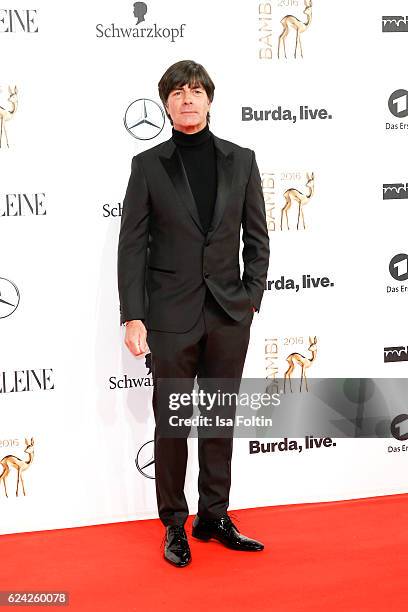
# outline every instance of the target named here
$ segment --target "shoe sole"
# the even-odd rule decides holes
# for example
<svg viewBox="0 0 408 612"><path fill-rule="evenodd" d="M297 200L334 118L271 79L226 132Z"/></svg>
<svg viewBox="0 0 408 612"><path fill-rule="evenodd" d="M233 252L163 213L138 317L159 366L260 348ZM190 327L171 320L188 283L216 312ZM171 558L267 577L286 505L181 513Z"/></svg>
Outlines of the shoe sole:
<svg viewBox="0 0 408 612"><path fill-rule="evenodd" d="M260 549L250 549L242 548L231 546L215 536L204 534L196 534L192 531L192 536L196 539L197 539L201 541L208 542L212 539L222 544L228 548L232 550L235 550L245 552L260 552L265 549L264 548Z"/></svg>
<svg viewBox="0 0 408 612"><path fill-rule="evenodd" d="M181 568L187 567L187 566L191 563L192 559L191 557L188 562L184 564L177 564L173 562L168 559L163 555L164 560L168 563L174 567Z"/></svg>

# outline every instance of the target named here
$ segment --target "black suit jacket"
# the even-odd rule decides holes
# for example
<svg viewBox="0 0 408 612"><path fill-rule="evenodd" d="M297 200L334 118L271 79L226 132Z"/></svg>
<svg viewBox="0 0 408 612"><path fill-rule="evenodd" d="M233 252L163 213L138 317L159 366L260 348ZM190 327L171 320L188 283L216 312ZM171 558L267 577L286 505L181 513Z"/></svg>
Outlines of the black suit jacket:
<svg viewBox="0 0 408 612"><path fill-rule="evenodd" d="M254 151L214 136L217 167L217 194L211 226L206 235L202 229L196 205L179 152L172 138L133 157L130 177L123 204L118 247L118 283L120 306L120 323L135 319L143 319L147 328L170 332L184 332L189 330L197 320L202 308L207 286L226 313L236 321L243 320L253 304L259 311L269 264L269 240L261 181ZM242 257L244 265L242 280L239 264L240 232L242 227L243 246Z"/></svg>

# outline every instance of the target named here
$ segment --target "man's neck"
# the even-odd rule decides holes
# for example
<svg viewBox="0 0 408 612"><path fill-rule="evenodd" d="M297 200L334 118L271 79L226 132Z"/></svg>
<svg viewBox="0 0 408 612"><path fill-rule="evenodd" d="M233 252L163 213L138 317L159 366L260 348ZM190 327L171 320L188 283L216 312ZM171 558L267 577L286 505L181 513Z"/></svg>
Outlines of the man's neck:
<svg viewBox="0 0 408 612"><path fill-rule="evenodd" d="M188 133L178 130L173 127L172 132L172 138L174 142L177 146L184 147L195 147L203 145L204 147L206 142L207 144L212 139L212 135L209 129L209 125L207 123L200 131L192 133Z"/></svg>
<svg viewBox="0 0 408 612"><path fill-rule="evenodd" d="M173 128L178 131L182 132L186 134L191 134L196 133L200 131L207 125L207 121L205 121L201 123L193 126L184 126L176 124L173 125Z"/></svg>

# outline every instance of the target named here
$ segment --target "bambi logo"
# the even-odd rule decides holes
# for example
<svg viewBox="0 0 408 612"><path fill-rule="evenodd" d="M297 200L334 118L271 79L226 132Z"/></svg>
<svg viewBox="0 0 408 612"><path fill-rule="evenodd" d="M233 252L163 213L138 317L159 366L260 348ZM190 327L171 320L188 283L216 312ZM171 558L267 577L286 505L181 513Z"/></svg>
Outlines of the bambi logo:
<svg viewBox="0 0 408 612"><path fill-rule="evenodd" d="M303 211L303 206L308 203L314 194L314 173L310 174L306 173L307 180L306 185L306 193L303 193L295 188L290 188L285 191L283 195L285 203L281 211L281 230L283 230L283 219L285 215L287 229L289 230L288 211L291 207L293 202L297 202L298 208L297 230L298 230L301 217L303 224L303 229L306 229Z"/></svg>
<svg viewBox="0 0 408 612"><path fill-rule="evenodd" d="M9 149L9 144L6 129L5 123L10 120L14 117L16 112L18 103L17 96L17 86L14 87L14 91L10 86L8 86L9 96L7 101L10 105L8 109L0 105L0 149L3 148L3 139L6 143Z"/></svg>
<svg viewBox="0 0 408 612"><path fill-rule="evenodd" d="M287 15L281 19L281 23L283 29L279 37L278 50L278 60L282 43L285 57L287 59L285 41L289 33L291 27L296 33L296 39L294 57L296 59L298 45L300 49L301 56L303 59L303 53L301 41L301 34L309 28L312 20L312 0L304 0L305 8L303 12L306 16L306 21L304 22L292 15Z"/></svg>
<svg viewBox="0 0 408 612"><path fill-rule="evenodd" d="M289 364L289 366L284 375L284 392L286 392L286 379L289 379L290 389L292 393L291 376L293 371L295 367L295 365L299 365L301 369L300 391L302 391L302 387L303 379L305 380L306 390L308 392L308 388L306 374L306 369L310 368L310 367L316 358L317 348L317 338L315 335L314 338L309 337L309 345L308 349L311 353L311 357L308 358L297 352L291 353L286 359Z"/></svg>
<svg viewBox="0 0 408 612"><path fill-rule="evenodd" d="M17 476L16 497L19 496L19 483L21 483L24 496L26 495L23 478L23 472L27 470L33 461L34 453L34 439L32 436L30 441L25 438L26 447L24 451L28 456L28 460L21 459L14 455L7 455L0 459L0 464L3 468L3 470L0 474L0 484L2 480L6 497L8 497L6 485L6 480L10 473L11 468L15 468L17 472Z"/></svg>

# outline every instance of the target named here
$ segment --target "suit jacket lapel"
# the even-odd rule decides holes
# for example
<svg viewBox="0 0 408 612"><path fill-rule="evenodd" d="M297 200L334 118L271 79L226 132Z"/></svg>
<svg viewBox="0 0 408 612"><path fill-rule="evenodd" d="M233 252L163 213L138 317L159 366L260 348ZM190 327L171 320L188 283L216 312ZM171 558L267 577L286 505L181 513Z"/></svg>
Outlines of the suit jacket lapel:
<svg viewBox="0 0 408 612"><path fill-rule="evenodd" d="M170 156L165 156L161 155L160 159L167 173L168 174L181 201L187 209L201 232L203 231L199 217L197 208L192 191L191 190L181 157L176 147L171 139L169 148Z"/></svg>
<svg viewBox="0 0 408 612"><path fill-rule="evenodd" d="M226 149L223 142L213 134L217 160L217 193L213 216L209 232L209 234L215 232L221 220L227 204L230 193L232 191L234 168L234 155L232 151Z"/></svg>
<svg viewBox="0 0 408 612"><path fill-rule="evenodd" d="M180 155L172 139L171 138L163 143L161 153L159 157L181 201L188 211L200 231L204 234L197 208ZM233 183L233 152L227 150L223 142L213 134L216 154L217 174L217 193L213 216L210 228L208 234L213 233L218 226L222 218Z"/></svg>

